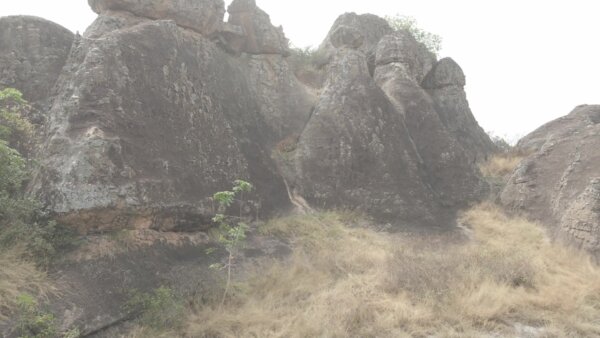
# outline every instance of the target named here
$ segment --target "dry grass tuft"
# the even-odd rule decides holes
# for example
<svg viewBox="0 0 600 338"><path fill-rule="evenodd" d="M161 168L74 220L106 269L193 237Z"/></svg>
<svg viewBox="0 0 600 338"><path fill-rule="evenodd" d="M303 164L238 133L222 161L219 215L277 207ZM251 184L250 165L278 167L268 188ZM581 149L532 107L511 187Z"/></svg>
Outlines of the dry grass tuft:
<svg viewBox="0 0 600 338"><path fill-rule="evenodd" d="M482 174L486 177L503 178L513 173L513 172L519 164L526 156L522 154L517 152L509 152L500 154L494 156L486 162L480 165L480 170Z"/></svg>
<svg viewBox="0 0 600 338"><path fill-rule="evenodd" d="M297 216L272 221L262 232L288 238L296 250L286 261L269 261L258 267L255 274L225 307L207 306L190 315L185 335L196 337L425 337L478 337L488 334L511 336L523 334L520 330L534 331L543 337L584 336L600 336L600 271L585 255L549 242L540 226L520 218L511 218L491 204L483 204L465 213L461 220L472 229L472 239L465 243L438 241L398 234L379 233L365 228L348 228L344 217L333 213L310 216Z"/></svg>
<svg viewBox="0 0 600 338"><path fill-rule="evenodd" d="M0 321L5 321L13 315L17 305L16 302L19 295L26 292L39 298L45 298L56 290L48 278L45 272L39 270L34 263L22 260L23 256L14 250L8 251L0 252Z"/></svg>

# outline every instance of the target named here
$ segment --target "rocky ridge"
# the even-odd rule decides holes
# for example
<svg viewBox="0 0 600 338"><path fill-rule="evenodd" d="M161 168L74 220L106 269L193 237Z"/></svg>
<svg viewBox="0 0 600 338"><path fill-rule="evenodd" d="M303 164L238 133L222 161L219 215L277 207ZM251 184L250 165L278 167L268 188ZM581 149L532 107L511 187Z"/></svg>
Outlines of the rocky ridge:
<svg viewBox="0 0 600 338"><path fill-rule="evenodd" d="M584 105L578 107L568 115L546 124L524 138L519 142L518 147L524 152L530 153L514 172L501 196L502 202L511 209L521 211L551 227L556 236L591 252L600 258L600 174L598 170L600 163L600 105Z"/></svg>

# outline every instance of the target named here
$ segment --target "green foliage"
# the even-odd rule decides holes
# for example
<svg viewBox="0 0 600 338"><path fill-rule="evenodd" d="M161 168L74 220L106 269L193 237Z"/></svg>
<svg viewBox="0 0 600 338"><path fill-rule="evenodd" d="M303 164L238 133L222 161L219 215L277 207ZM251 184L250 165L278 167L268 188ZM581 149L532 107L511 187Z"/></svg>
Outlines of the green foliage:
<svg viewBox="0 0 600 338"><path fill-rule="evenodd" d="M140 320L143 325L157 330L177 328L182 326L183 312L184 308L181 301L170 288L165 287L161 287L154 290L150 293L144 293L137 290L133 291L129 299L124 306L124 310L131 315L140 315Z"/></svg>
<svg viewBox="0 0 600 338"><path fill-rule="evenodd" d="M401 15L397 15L392 17L388 16L385 18L393 29L397 31L400 30L404 30L412 34L415 39L419 42L425 45L429 51L437 55L438 55L442 48L442 38L438 35L424 30L419 27L416 19L412 17L408 16Z"/></svg>
<svg viewBox="0 0 600 338"><path fill-rule="evenodd" d="M17 329L20 338L54 338L58 336L58 332L54 315L50 313L40 310L39 306L34 297L28 294L22 294L17 298L18 310L18 318Z"/></svg>
<svg viewBox="0 0 600 338"><path fill-rule="evenodd" d="M37 202L23 196L22 192L24 183L28 178L27 162L16 149L12 148L9 143L17 136L22 138L31 135L32 131L31 125L21 114L29 107L19 91L9 88L0 91L0 249L4 249L19 245L25 247L25 255L43 266L47 266L56 257L58 253L74 244L74 234L66 228L48 220L41 210L40 206Z"/></svg>
<svg viewBox="0 0 600 338"><path fill-rule="evenodd" d="M7 141L11 140L15 136L20 136L23 138L29 137L33 130L32 125L26 119L22 117L23 113L30 108L27 102L22 98L22 94L17 90L12 88L6 88L0 92L0 139Z"/></svg>
<svg viewBox="0 0 600 338"><path fill-rule="evenodd" d="M213 217L213 221L218 225L218 242L225 248L228 253L228 258L226 263L222 264L219 263L211 265L211 269L223 270L227 270L227 277L226 284L221 304L225 301L231 282L231 273L236 259L246 240L246 233L250 227L246 223L241 222L243 215L243 209L245 205L244 193L250 193L254 188L252 184L246 181L240 180L236 180L231 191L224 191L215 193L212 199L218 203L218 211L220 212ZM234 201L238 202L240 207L239 216L228 216L223 213L232 205ZM208 249L207 254L213 252L213 249ZM239 197L236 201L237 195Z"/></svg>
<svg viewBox="0 0 600 338"><path fill-rule="evenodd" d="M302 48L295 48L290 48L291 53L289 58L289 62L296 70L303 69L311 69L318 70L322 68L329 62L329 58L325 51L319 49L315 49L310 47Z"/></svg>

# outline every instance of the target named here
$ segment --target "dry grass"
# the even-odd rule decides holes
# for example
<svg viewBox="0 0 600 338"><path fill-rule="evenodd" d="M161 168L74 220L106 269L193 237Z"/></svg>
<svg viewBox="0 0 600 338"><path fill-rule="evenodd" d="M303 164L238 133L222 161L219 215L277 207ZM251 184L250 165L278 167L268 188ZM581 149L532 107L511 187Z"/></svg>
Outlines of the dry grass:
<svg viewBox="0 0 600 338"><path fill-rule="evenodd" d="M513 172L522 160L524 159L525 155L517 152L509 152L500 154L494 156L486 162L479 166L482 173L485 177L489 177L502 178L513 173Z"/></svg>
<svg viewBox="0 0 600 338"><path fill-rule="evenodd" d="M50 294L57 291L48 278L45 272L39 270L34 263L25 261L20 257L24 256L20 254L16 250L0 252L0 321L4 321L11 317L16 309L16 305L17 297L23 293L27 293L43 299Z"/></svg>
<svg viewBox="0 0 600 338"><path fill-rule="evenodd" d="M209 305L190 315L185 336L201 337L479 337L485 334L512 336L523 334L520 330L529 330L541 337L584 337L600 336L600 271L587 256L549 242L539 226L520 218L509 218L491 204L484 204L465 213L461 220L472 229L471 241L444 243L444 237L434 238L380 233L364 228L348 228L344 218L332 213L310 216L300 216L277 220L264 227L264 232L289 238L295 249L291 257L283 262L265 262L222 310Z"/></svg>

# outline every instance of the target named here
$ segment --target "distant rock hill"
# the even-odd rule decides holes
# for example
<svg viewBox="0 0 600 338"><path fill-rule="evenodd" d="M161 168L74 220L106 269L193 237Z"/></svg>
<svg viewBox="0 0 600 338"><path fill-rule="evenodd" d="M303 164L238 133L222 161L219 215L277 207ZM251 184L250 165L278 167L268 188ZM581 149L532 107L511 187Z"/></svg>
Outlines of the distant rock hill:
<svg viewBox="0 0 600 338"><path fill-rule="evenodd" d="M496 148L474 119L464 93L465 77L460 67L450 58L439 60L405 31L394 31L385 20L373 15L343 14L335 23L320 49L327 57L322 70L324 80L321 87L299 81L290 65L288 42L281 27L273 27L267 14L251 0L236 0L228 7L229 22L223 22L225 7L222 0L178 1L89 0L90 6L100 15L82 36L76 36L50 22L30 17L0 18L0 84L20 88L33 103L46 103L42 130L36 158L40 166L30 187L31 194L41 199L60 219L86 233L123 228L174 230L202 230L211 226L212 193L226 188L238 177L255 183L262 217L293 207L290 198L304 200L313 208L356 208L394 226L452 226L456 211L487 192L476 165L494 152ZM285 149L276 146L287 141Z"/></svg>
<svg viewBox="0 0 600 338"><path fill-rule="evenodd" d="M591 252L600 258L600 105L584 105L578 107L568 115L546 124L524 138L519 142L518 147L524 151L531 153L515 171L501 197L502 202L514 210L523 211L552 228L557 236Z"/></svg>

